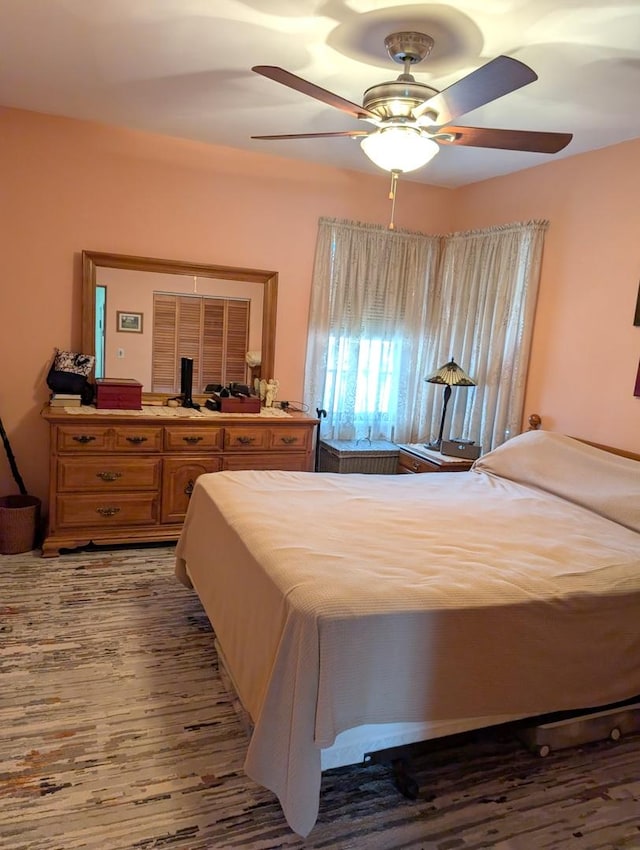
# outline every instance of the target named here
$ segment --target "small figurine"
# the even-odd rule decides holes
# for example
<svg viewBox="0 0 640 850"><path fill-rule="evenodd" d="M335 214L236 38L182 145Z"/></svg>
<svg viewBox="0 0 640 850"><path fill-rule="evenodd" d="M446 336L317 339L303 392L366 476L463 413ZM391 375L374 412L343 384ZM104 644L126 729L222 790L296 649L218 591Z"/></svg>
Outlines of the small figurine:
<svg viewBox="0 0 640 850"><path fill-rule="evenodd" d="M264 401L265 407L273 407L273 404L276 398L279 386L279 382L273 379L269 379L267 383L266 389L265 402Z"/></svg>

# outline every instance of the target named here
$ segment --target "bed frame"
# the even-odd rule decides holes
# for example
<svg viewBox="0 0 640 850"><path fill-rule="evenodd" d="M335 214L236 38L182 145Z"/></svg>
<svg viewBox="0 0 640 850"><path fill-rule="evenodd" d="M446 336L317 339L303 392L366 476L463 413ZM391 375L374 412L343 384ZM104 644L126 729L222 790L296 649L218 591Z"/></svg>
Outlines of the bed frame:
<svg viewBox="0 0 640 850"><path fill-rule="evenodd" d="M586 444L613 454L637 461L640 461L640 454L630 451L591 441L580 437L576 437L572 435L574 439ZM540 430L542 423L542 418L537 414L533 414L528 417L528 422L529 426L527 430Z"/></svg>

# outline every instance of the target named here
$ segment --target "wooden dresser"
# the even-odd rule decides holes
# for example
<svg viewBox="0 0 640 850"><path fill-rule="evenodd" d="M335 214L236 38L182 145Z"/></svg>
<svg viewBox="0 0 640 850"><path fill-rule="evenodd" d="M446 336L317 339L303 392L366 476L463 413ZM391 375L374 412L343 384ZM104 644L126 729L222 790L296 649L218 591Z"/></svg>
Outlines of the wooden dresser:
<svg viewBox="0 0 640 850"><path fill-rule="evenodd" d="M47 406L42 415L50 423L50 481L48 526L42 549L42 557L54 557L64 548L72 548L88 544L127 544L176 540L180 532L195 480L200 474L224 470L269 469L312 471L314 464L314 439L317 420L300 414L277 417L237 415L204 415L192 418L156 412L75 414Z"/></svg>

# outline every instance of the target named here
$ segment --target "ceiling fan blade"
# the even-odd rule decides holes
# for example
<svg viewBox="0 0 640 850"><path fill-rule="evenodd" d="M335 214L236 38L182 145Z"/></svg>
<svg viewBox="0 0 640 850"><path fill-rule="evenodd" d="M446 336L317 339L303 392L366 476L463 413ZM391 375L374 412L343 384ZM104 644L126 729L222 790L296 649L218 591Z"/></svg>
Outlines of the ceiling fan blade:
<svg viewBox="0 0 640 850"><path fill-rule="evenodd" d="M437 112L437 123L441 125L520 88L538 79L536 72L518 60L505 56L499 56L414 108L412 112L416 118L431 110Z"/></svg>
<svg viewBox="0 0 640 850"><path fill-rule="evenodd" d="M436 134L436 140L443 144L463 145L488 148L553 154L558 152L567 146L574 136L568 133L510 130L456 126L449 125L438 128L438 134L453 134L455 138L440 138Z"/></svg>
<svg viewBox="0 0 640 850"><path fill-rule="evenodd" d="M372 112L306 80L276 66L269 66L259 65L252 68L254 72L316 99L326 104L341 110L359 119L372 119L378 122L380 118Z"/></svg>
<svg viewBox="0 0 640 850"><path fill-rule="evenodd" d="M252 139L270 140L287 139L321 138L324 137L351 137L355 138L370 135L369 131L363 130L356 130L354 131L330 132L321 132L301 134L269 135L265 135L251 136Z"/></svg>

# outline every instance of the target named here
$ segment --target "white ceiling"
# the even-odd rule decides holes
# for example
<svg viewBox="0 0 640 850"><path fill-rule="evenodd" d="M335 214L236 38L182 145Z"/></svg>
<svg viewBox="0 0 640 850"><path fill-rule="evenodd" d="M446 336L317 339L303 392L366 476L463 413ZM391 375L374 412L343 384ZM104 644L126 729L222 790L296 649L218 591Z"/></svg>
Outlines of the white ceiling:
<svg viewBox="0 0 640 850"><path fill-rule="evenodd" d="M384 47L384 36L403 29L425 32L436 40L431 55L412 70L416 79L441 90L501 53L522 60L538 74L538 81L460 118L455 123L499 128L571 132L575 137L563 152L551 155L445 146L431 163L406 178L452 188L640 136L640 0L459 0L430 4L398 0L0 0L0 105L104 122L148 131L375 173L356 140L347 138L254 142L252 134L321 132L360 129L364 126L351 116L251 72L251 65L278 65L359 105L368 86L396 78L403 68L391 61Z"/></svg>

